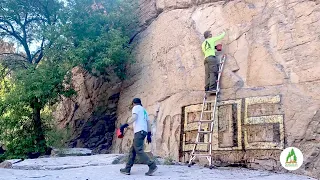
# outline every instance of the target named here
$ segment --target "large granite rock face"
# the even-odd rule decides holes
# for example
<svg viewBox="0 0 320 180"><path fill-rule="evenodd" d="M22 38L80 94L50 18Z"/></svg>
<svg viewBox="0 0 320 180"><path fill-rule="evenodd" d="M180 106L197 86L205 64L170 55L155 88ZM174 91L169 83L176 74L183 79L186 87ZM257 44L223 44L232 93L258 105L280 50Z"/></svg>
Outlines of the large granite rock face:
<svg viewBox="0 0 320 180"><path fill-rule="evenodd" d="M108 153L111 146L114 133L116 117L116 112L120 89L121 82L115 78L111 81L103 77L96 77L78 67L77 67L72 70L72 86L78 94L71 98L65 98L58 104L54 114L57 124L60 128L69 128L71 132L71 139L69 143L69 147L89 148L95 153Z"/></svg>
<svg viewBox="0 0 320 180"><path fill-rule="evenodd" d="M133 40L136 44L135 57L137 62L129 67L128 72L130 78L123 83L117 110L118 119L117 126L127 121L131 114L128 108L133 97L140 97L144 106L149 112L151 120L159 104L160 110L158 119L153 122L153 143L145 148L154 154L164 157L172 157L177 160L186 161L196 134L194 131L197 127L193 121L198 121L204 92L204 72L203 57L200 46L203 40L203 32L210 29L214 35L220 34L224 29L228 29L227 34L221 42L224 46L224 53L228 56L223 74L220 107L217 114L219 118L215 122L215 132L213 139L214 159L218 165L229 164L244 164L249 167L273 170L284 171L279 160L280 153L284 148L292 146L299 148L304 153L304 164L295 173L309 175L320 179L320 98L319 94L320 90L320 27L320 1L290 0L272 0L226 1L204 0L197 1L185 0L154 0L141 3L142 9L147 9L148 14L154 14L146 19L151 23ZM128 129L123 139L113 139L113 151L119 153L127 152L132 142L132 129ZM151 3L153 8L147 8Z"/></svg>

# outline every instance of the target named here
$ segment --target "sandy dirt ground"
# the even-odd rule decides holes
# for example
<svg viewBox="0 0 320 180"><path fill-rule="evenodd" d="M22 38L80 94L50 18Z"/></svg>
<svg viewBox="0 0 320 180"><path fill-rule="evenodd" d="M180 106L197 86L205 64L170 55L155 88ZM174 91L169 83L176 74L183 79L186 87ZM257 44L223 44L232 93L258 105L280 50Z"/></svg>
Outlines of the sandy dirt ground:
<svg viewBox="0 0 320 180"><path fill-rule="evenodd" d="M0 169L0 180L170 180L202 180L206 179L215 180L240 179L242 180L247 179L255 180L259 179L264 180L301 180L314 179L309 177L296 175L288 173L275 173L266 171L243 169L245 168L218 168L210 170L210 169L199 166L188 167L183 165L159 165L158 171L152 176L144 176L148 169L147 165L135 165L132 170L130 175L124 175L119 172L120 167L121 168L125 166L121 164L112 164L113 160L121 155L93 155L95 156L72 157L48 158L44 158L32 160L27 160L13 165L13 169Z"/></svg>

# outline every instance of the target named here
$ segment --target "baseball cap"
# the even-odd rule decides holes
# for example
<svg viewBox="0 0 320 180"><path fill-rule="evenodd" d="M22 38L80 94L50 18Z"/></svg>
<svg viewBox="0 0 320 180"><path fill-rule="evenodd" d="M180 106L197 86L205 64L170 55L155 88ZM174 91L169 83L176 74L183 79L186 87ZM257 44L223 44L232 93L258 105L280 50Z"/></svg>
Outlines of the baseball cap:
<svg viewBox="0 0 320 180"><path fill-rule="evenodd" d="M142 105L141 100L140 98L134 98L132 102L132 103L137 104L138 104Z"/></svg>

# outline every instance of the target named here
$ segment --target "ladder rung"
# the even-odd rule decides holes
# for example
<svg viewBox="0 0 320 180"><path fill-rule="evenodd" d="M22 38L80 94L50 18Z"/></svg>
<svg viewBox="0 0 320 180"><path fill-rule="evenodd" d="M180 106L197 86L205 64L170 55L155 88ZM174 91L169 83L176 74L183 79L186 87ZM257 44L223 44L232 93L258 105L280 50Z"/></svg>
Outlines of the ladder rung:
<svg viewBox="0 0 320 180"><path fill-rule="evenodd" d="M198 133L211 133L211 131L198 131Z"/></svg>
<svg viewBox="0 0 320 180"><path fill-rule="evenodd" d="M211 112L209 113L213 113L213 111L203 111L203 112L208 113Z"/></svg>
<svg viewBox="0 0 320 180"><path fill-rule="evenodd" d="M212 156L209 154L194 154L191 156Z"/></svg>
<svg viewBox="0 0 320 180"><path fill-rule="evenodd" d="M205 101L205 103L215 103L215 101Z"/></svg>
<svg viewBox="0 0 320 180"><path fill-rule="evenodd" d="M206 93L217 93L219 91L215 90L210 90L212 91L206 91Z"/></svg>
<svg viewBox="0 0 320 180"><path fill-rule="evenodd" d="M197 142L194 144L212 144L209 142Z"/></svg>
<svg viewBox="0 0 320 180"><path fill-rule="evenodd" d="M213 122L213 120L200 120L199 122L209 123Z"/></svg>

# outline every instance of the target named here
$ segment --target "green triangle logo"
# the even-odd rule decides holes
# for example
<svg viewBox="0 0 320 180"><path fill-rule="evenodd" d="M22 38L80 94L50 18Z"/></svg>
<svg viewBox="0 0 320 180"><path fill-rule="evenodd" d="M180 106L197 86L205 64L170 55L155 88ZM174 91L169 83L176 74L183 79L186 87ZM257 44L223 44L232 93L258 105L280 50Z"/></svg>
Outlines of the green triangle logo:
<svg viewBox="0 0 320 180"><path fill-rule="evenodd" d="M297 162L297 157L295 153L294 149L291 149L291 152L290 150L286 158L286 163L291 164L296 164Z"/></svg>
<svg viewBox="0 0 320 180"><path fill-rule="evenodd" d="M288 170L296 170L300 168L303 163L303 155L301 151L297 148L295 147L288 147L282 151L280 157L280 162L282 166L283 167Z"/></svg>

